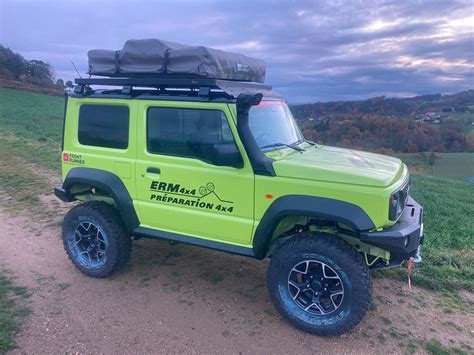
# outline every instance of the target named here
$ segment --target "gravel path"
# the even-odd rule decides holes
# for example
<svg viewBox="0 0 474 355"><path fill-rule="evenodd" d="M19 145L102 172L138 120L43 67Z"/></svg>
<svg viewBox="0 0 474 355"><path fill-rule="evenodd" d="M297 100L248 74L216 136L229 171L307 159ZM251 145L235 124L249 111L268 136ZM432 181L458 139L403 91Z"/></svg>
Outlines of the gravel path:
<svg viewBox="0 0 474 355"><path fill-rule="evenodd" d="M107 279L91 279L78 272L67 258L62 246L59 227L45 227L24 217L13 216L0 208L0 265L13 271L19 284L29 287L33 294L31 304L32 312L16 339L18 348L13 352L30 353L59 353L70 352L93 353L259 353L285 354L320 353L402 353L412 339L421 339L430 333L430 327L441 327L431 334L446 344L451 338L457 343L472 343L469 325L472 316L455 314L449 316L458 324L466 326L462 332L450 327L443 327L436 314L438 300L423 290L414 290L411 295L400 282L377 279L375 283L375 305L361 325L352 333L336 338L323 338L308 335L294 329L279 317L271 305L265 289L265 274L268 263L184 245L172 246L163 241L141 240L135 242L131 262L125 270ZM389 335L394 326L399 330L413 329L412 334L399 338ZM423 302L425 308L419 306L417 302Z"/></svg>

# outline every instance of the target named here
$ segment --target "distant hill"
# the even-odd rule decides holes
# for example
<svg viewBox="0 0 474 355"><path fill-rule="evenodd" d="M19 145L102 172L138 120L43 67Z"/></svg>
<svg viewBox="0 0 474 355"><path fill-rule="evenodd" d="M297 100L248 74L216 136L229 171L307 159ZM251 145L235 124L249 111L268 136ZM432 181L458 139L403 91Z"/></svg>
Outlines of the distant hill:
<svg viewBox="0 0 474 355"><path fill-rule="evenodd" d="M324 144L329 144L352 148L364 149L386 153L411 153L425 151L450 152L461 152L474 151L474 89L450 95L426 95L409 98L387 98L383 96L359 101L343 101L297 105L290 106L292 111L306 137Z"/></svg>
<svg viewBox="0 0 474 355"><path fill-rule="evenodd" d="M336 116L347 114L370 114L374 113L384 117L411 118L415 119L426 113L431 112L437 113L443 116L448 116L453 113L463 113L474 112L474 90L470 90L450 95L443 95L439 94L418 96L410 98L388 98L381 96L359 101L347 101L321 102L309 104L295 105L291 107L293 113L296 119L300 120L330 115Z"/></svg>

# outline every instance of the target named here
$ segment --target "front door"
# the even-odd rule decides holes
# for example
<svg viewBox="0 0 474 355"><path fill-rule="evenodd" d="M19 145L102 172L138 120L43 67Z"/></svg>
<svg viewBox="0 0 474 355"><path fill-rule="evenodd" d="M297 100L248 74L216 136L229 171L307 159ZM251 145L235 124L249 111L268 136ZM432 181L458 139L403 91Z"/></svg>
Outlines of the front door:
<svg viewBox="0 0 474 355"><path fill-rule="evenodd" d="M136 204L142 226L211 240L243 245L250 244L252 234L254 217L254 175L248 160L243 153L241 144L236 135L236 129L227 105L223 103L214 104L191 102L174 102L139 101L138 112L143 113L138 122L138 138L136 171L137 191ZM243 161L243 166L217 166L215 162L215 145L232 145L239 146Z"/></svg>

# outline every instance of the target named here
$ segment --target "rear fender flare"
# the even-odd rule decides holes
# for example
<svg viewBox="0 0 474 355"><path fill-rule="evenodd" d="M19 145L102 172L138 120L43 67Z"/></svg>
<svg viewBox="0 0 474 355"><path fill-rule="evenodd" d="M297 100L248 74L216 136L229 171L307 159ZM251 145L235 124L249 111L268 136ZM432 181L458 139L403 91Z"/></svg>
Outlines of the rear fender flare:
<svg viewBox="0 0 474 355"><path fill-rule="evenodd" d="M140 223L133 204L133 201L127 189L120 178L116 175L110 172L98 169L78 167L71 169L64 180L63 187L64 190L68 195L72 186L79 184L85 184L95 188L97 188L106 192L113 198L115 205L121 216L124 224L128 232L130 233L138 227Z"/></svg>

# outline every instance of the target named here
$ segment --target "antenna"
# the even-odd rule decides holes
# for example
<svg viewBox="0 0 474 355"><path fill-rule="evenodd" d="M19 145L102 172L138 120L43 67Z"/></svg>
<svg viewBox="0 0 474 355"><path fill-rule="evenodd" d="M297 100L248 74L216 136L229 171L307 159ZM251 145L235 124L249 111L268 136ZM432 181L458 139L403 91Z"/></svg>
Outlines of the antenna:
<svg viewBox="0 0 474 355"><path fill-rule="evenodd" d="M71 59L71 62L74 68L81 79L82 79L82 77L79 72L76 66L75 65Z"/></svg>

